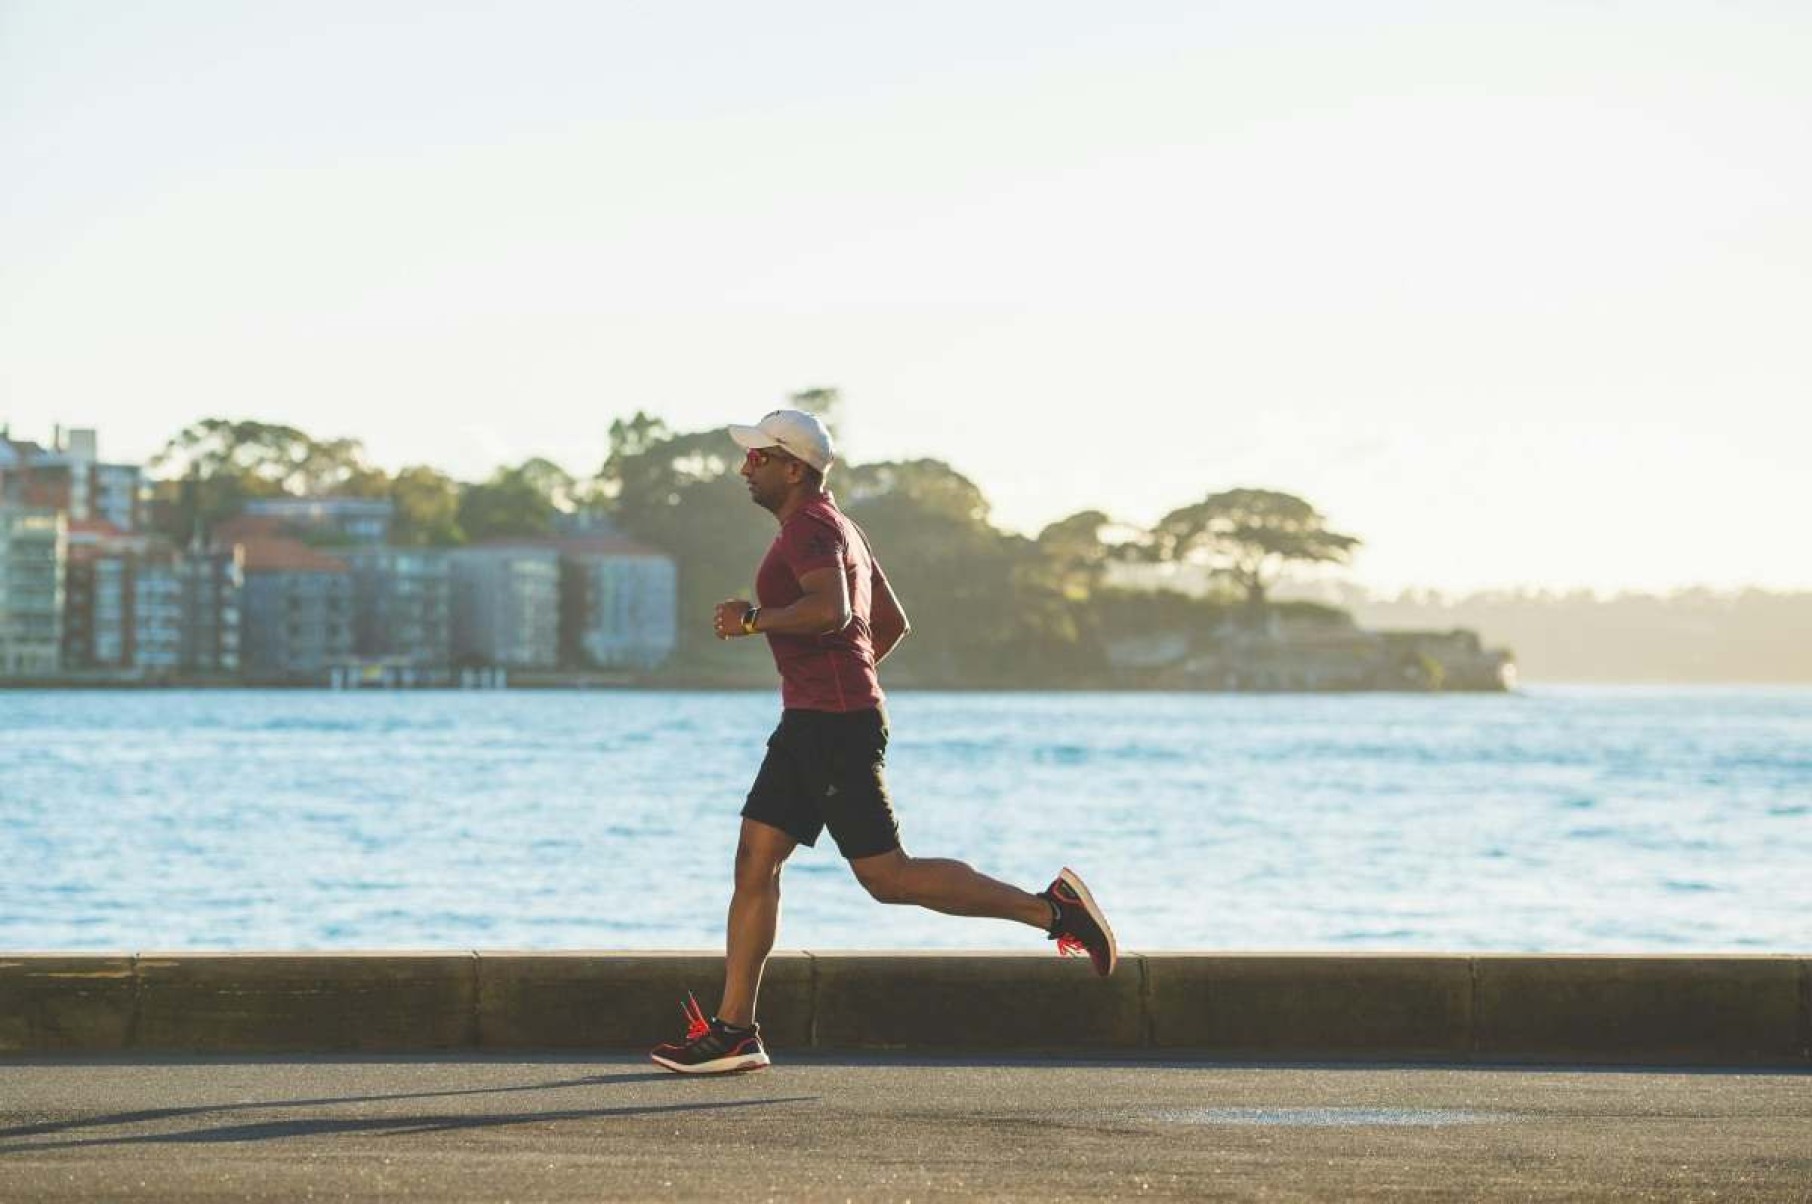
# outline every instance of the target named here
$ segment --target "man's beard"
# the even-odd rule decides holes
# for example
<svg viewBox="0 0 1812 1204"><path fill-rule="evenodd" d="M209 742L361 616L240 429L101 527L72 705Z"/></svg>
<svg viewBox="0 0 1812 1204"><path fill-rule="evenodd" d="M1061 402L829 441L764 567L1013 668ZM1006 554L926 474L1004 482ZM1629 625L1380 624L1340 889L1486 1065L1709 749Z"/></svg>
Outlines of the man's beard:
<svg viewBox="0 0 1812 1204"><path fill-rule="evenodd" d="M781 504L784 500L784 496L777 498L770 498L752 484L749 491L752 502L773 514L777 515Z"/></svg>

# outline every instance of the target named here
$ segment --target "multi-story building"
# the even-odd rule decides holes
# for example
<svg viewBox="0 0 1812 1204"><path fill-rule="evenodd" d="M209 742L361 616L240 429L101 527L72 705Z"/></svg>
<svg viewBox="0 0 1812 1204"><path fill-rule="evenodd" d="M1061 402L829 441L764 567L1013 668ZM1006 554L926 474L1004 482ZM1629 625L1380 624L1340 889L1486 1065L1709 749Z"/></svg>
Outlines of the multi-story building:
<svg viewBox="0 0 1812 1204"><path fill-rule="evenodd" d="M177 674L182 667L181 644L183 610L182 581L177 571L175 554L166 548L137 558L130 568L132 666L147 675L157 677Z"/></svg>
<svg viewBox="0 0 1812 1204"><path fill-rule="evenodd" d="M613 534L560 540L562 595L562 651L567 662L601 668L651 668L663 662L676 647L677 572L672 558L624 536Z"/></svg>
<svg viewBox="0 0 1812 1204"><path fill-rule="evenodd" d="M70 523L63 658L65 669L129 671L152 676L176 673L214 675L237 673L239 666L241 564L236 548L190 549L180 553L160 538L123 533L105 522Z"/></svg>
<svg viewBox="0 0 1812 1204"><path fill-rule="evenodd" d="M269 681L324 681L333 667L351 658L354 648L353 577L345 562L289 538L248 539L242 546L244 581L241 609L240 655L244 673L250 679Z"/></svg>
<svg viewBox="0 0 1812 1204"><path fill-rule="evenodd" d="M383 547L347 549L339 554L352 570L354 584L355 650L361 660L381 662L387 666L426 670L444 670L453 662L453 570L449 553L440 549Z"/></svg>
<svg viewBox="0 0 1812 1204"><path fill-rule="evenodd" d="M181 668L186 673L214 675L235 675L241 667L241 618L244 583L243 550L237 546L189 549L176 559L175 566L182 598L180 646Z"/></svg>
<svg viewBox="0 0 1812 1204"><path fill-rule="evenodd" d="M67 544L67 519L58 511L0 500L0 676L40 676L56 672L60 663L64 601L64 572Z"/></svg>
<svg viewBox="0 0 1812 1204"><path fill-rule="evenodd" d="M73 522L101 519L124 531L137 530L141 525L145 483L142 469L137 465L107 464L99 462L97 433L91 429L73 429L65 433L58 427L50 448L0 435L0 492L18 503L63 511Z"/></svg>
<svg viewBox="0 0 1812 1204"><path fill-rule="evenodd" d="M61 666L65 669L87 669L95 666L97 587L96 568L105 543L118 535L117 529L107 523L69 521L67 525L64 580L65 588L64 619L62 633Z"/></svg>
<svg viewBox="0 0 1812 1204"><path fill-rule="evenodd" d="M133 629L136 564L164 545L153 537L127 532L104 520L70 520L67 525L62 665L65 670L124 669L132 667L134 646Z"/></svg>
<svg viewBox="0 0 1812 1204"><path fill-rule="evenodd" d="M560 553L552 547L518 543L455 549L450 554L453 567L453 639L455 660L458 665L515 668L547 668L557 664L560 646Z"/></svg>
<svg viewBox="0 0 1812 1204"><path fill-rule="evenodd" d="M143 528L147 485L142 468L136 465L97 464L93 470L92 517L107 522L124 531L135 531Z"/></svg>
<svg viewBox="0 0 1812 1204"><path fill-rule="evenodd" d="M386 499L319 497L279 497L249 500L244 507L243 514L251 518L276 520L288 533L306 538L324 537L332 541L378 547L387 543L394 515L394 504Z"/></svg>
<svg viewBox="0 0 1812 1204"><path fill-rule="evenodd" d="M78 601L71 613L77 619L77 634L66 646L66 667L77 669L121 669L131 667L133 650L132 561L128 556L106 555L71 568L72 598ZM85 578L87 589L81 589Z"/></svg>

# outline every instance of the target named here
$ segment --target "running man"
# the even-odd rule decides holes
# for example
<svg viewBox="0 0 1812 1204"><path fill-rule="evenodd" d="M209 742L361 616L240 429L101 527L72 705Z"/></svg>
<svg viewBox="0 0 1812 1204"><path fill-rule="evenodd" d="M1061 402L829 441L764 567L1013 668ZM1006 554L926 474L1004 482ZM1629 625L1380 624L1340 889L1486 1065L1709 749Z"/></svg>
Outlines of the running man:
<svg viewBox="0 0 1812 1204"><path fill-rule="evenodd" d="M1065 955L1086 954L1101 977L1114 971L1118 951L1108 923L1079 877L1066 867L1045 890L1033 894L983 875L960 861L911 857L903 850L883 775L888 726L876 668L909 631L908 621L861 529L839 511L824 482L835 458L830 434L815 415L780 409L753 426L731 426L728 433L747 452L741 471L753 501L773 514L781 527L756 577L757 604L738 598L716 604L714 622L719 640L766 635L781 678L783 713L743 808L727 928L725 980L717 1015L707 1018L690 995L683 1006L689 1027L683 1040L650 1051L656 1063L684 1074L752 1070L770 1064L754 1015L762 971L777 936L782 864L800 843L811 847L826 827L863 887L880 903L913 904L952 915L998 917L1042 929Z"/></svg>

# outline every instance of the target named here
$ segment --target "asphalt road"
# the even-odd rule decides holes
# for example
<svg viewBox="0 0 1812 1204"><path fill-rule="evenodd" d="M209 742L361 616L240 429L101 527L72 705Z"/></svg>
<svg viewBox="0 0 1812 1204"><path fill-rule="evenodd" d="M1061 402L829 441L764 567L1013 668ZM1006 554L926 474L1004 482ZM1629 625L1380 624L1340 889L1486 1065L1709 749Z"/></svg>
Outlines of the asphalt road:
<svg viewBox="0 0 1812 1204"><path fill-rule="evenodd" d="M1235 1066L1150 1061L948 1060L784 1056L772 1070L728 1078L680 1078L631 1057L265 1058L0 1060L0 1200L174 1199L596 1200L603 1199L863 1200L1124 1198L1751 1199L1812 1201L1812 1074Z"/></svg>

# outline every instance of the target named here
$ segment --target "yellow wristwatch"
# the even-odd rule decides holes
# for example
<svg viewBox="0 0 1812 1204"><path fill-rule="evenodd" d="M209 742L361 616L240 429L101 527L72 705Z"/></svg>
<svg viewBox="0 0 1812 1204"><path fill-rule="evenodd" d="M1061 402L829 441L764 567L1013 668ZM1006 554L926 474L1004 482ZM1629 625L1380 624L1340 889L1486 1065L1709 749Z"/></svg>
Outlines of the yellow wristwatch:
<svg viewBox="0 0 1812 1204"><path fill-rule="evenodd" d="M756 622L760 612L760 607L752 606L744 612L741 622L741 630L744 635L752 635L757 634Z"/></svg>

